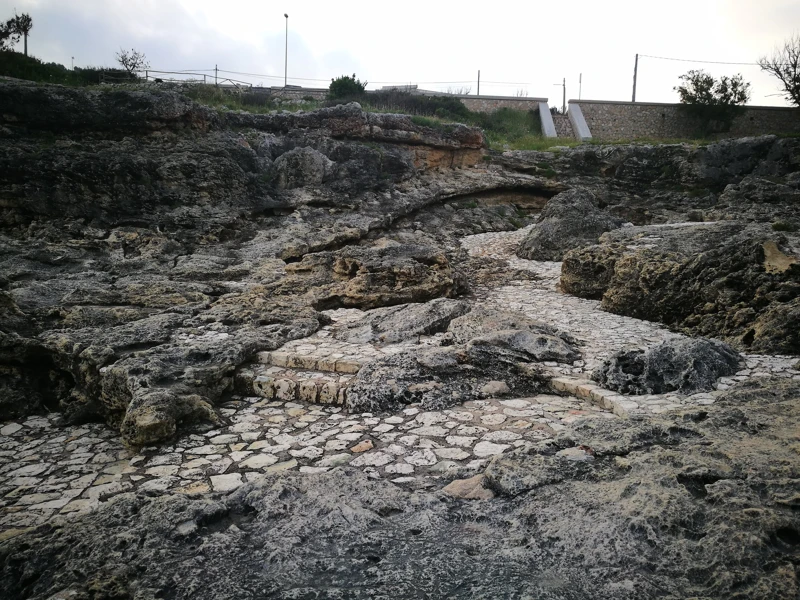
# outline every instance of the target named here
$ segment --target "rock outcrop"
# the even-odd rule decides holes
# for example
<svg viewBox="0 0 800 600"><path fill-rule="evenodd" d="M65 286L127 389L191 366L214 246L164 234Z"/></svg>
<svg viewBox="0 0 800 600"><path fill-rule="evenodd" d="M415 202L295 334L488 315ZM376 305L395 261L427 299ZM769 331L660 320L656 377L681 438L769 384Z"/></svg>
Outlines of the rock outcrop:
<svg viewBox="0 0 800 600"><path fill-rule="evenodd" d="M552 328L516 313L479 308L451 320L447 331L454 345L416 349L375 360L361 369L348 390L347 405L351 410L360 412L396 409L406 404L419 403L427 410L446 408L466 401L496 394L528 395L541 392L550 376L540 366L546 361L570 363L581 357L569 335L561 336Z"/></svg>
<svg viewBox="0 0 800 600"><path fill-rule="evenodd" d="M681 339L665 342L645 350L622 351L615 354L601 365L593 374L593 379L605 388L615 390L625 394L662 394L670 392L689 394L712 390L715 382L721 377L736 374L742 361L741 356L726 344L717 341L701 339Z"/></svg>
<svg viewBox="0 0 800 600"><path fill-rule="evenodd" d="M561 261L566 251L595 244L602 233L622 227L623 221L599 208L597 199L593 193L584 188L576 188L556 195L551 199L541 213L539 221L522 242L516 252L519 257L532 260L549 261Z"/></svg>
<svg viewBox="0 0 800 600"><path fill-rule="evenodd" d="M565 292L589 298L602 298L602 307L612 312L662 322L672 327L697 335L721 338L738 347L753 352L800 353L800 337L791 324L800 313L800 249L796 239L775 231L770 227L732 222L705 223L625 228L605 234L598 245L569 252L563 261L561 285Z"/></svg>
<svg viewBox="0 0 800 600"><path fill-rule="evenodd" d="M119 429L129 445L164 442L182 425L199 420L220 421L214 404L231 389L235 369L258 353L311 334L327 319L316 310L340 306L380 307L456 295L467 289L454 239L441 230L424 242L377 239L395 223L446 200L498 188L531 187L543 179L486 171L481 160L484 140L480 130L457 125L437 131L417 126L406 116L366 113L355 103L306 113L251 114L213 111L171 91L94 91L15 82L0 83L0 287L3 321L0 330L0 415L13 416L57 408L71 421L102 418ZM483 219L481 227L512 228L516 210Z"/></svg>
<svg viewBox="0 0 800 600"><path fill-rule="evenodd" d="M702 410L672 412L653 422L589 420L580 422L553 441L496 457L477 484L488 488L464 501L440 492L411 492L353 469L339 468L325 474L276 473L225 496L123 494L100 511L61 526L46 526L0 543L0 587L10 599L157 597L229 598L274 597L465 597L626 599L675 598L794 598L800 590L796 569L800 520L797 509L798 467L794 445L800 411L798 382L764 382L726 393L717 405Z"/></svg>
<svg viewBox="0 0 800 600"><path fill-rule="evenodd" d="M396 343L412 339L421 335L428 335L444 331L453 319L461 316L470 311L470 305L464 301L447 299L436 299L429 302L417 304L409 304L377 309L369 313L363 319L336 330L335 338L352 343Z"/></svg>

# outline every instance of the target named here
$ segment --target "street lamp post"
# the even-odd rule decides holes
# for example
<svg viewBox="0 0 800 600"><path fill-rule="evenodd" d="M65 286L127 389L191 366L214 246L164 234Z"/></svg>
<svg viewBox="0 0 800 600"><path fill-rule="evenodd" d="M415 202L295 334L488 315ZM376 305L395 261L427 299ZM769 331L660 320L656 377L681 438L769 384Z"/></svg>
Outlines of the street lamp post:
<svg viewBox="0 0 800 600"><path fill-rule="evenodd" d="M71 67L74 72L74 57L75 56L71 57L72 61L72 63Z"/></svg>
<svg viewBox="0 0 800 600"><path fill-rule="evenodd" d="M287 88L288 76L288 14L285 13L284 15L286 19L286 23L285 54L285 78L284 87Z"/></svg>

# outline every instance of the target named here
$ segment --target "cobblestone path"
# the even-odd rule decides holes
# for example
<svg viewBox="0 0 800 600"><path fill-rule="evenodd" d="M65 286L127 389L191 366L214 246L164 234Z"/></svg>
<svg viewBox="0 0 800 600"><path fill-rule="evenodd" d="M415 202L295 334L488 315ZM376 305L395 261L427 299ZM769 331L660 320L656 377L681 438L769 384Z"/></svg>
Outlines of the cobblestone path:
<svg viewBox="0 0 800 600"><path fill-rule="evenodd" d="M437 344L437 336L423 337L413 343L377 346L341 343L331 335L334 329L364 314L356 310L329 311L334 322L307 339L291 342L275 352L261 353L258 362L240 370L239 376L254 392L235 397L220 408L230 423L222 427L201 426L180 436L172 446L142 448L135 452L122 446L117 432L102 424L59 427L57 414L0 423L0 539L54 519L66 519L90 511L123 492L158 494L167 491L189 494L229 491L264 473L292 469L312 473L347 464L404 486L437 488L456 474L461 477L481 471L493 455L549 438L578 418L619 419L634 414L656 414L677 406L712 404L718 391L702 394L625 397L598 388L585 379L598 362L621 347L645 347L677 335L655 324L599 311L598 302L566 296L557 290L561 264L520 260L512 252L528 228L515 232L479 234L462 240L469 253L505 259L511 267L533 271L540 277L500 287L475 289L474 303L515 309L565 330L582 342L583 360L566 367L547 363L554 372L553 393L527 398L485 399L437 412L424 412L412 405L395 414L346 414L341 406L348 383L361 366L381 355L401 351L415 344ZM800 379L800 373L791 369L797 358L747 355L747 367L734 377L721 379L716 386L721 391L735 381L769 374Z"/></svg>

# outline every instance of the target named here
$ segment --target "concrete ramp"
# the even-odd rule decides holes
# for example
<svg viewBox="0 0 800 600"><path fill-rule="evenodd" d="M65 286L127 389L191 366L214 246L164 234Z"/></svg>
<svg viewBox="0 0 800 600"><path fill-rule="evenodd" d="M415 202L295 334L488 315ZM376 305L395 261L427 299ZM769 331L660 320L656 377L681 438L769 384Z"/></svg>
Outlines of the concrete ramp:
<svg viewBox="0 0 800 600"><path fill-rule="evenodd" d="M572 101L570 100L568 114L572 127L575 138L580 141L592 140L592 135L586 122L580 106Z"/></svg>
<svg viewBox="0 0 800 600"><path fill-rule="evenodd" d="M557 136L556 128L547 102L539 102L538 108L541 125L542 133L545 138L556 138Z"/></svg>

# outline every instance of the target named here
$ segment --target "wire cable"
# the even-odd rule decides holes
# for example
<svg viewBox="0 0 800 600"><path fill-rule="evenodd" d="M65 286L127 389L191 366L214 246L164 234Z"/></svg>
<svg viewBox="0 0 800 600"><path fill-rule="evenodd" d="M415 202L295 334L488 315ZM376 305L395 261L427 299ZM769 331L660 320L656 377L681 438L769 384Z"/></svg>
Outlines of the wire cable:
<svg viewBox="0 0 800 600"><path fill-rule="evenodd" d="M656 56L651 55L639 54L640 57L644 57L662 60L666 60L682 62L687 62L711 64L733 65L740 66L759 66L759 63L736 62L716 61L677 58Z"/></svg>

